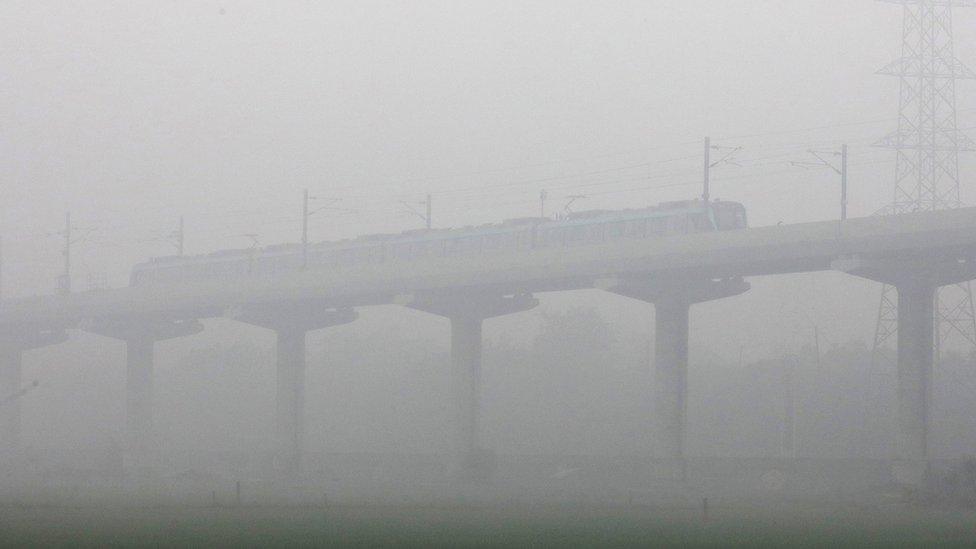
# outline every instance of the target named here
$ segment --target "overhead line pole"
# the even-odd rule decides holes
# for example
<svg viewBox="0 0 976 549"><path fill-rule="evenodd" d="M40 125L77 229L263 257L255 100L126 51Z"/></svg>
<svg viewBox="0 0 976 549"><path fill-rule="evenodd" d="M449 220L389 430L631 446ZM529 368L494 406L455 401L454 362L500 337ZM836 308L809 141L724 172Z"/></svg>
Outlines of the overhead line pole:
<svg viewBox="0 0 976 549"><path fill-rule="evenodd" d="M308 263L308 230L309 208L309 196L308 189L304 189L303 194L302 217L302 235L301 239L302 245L302 270L306 270Z"/></svg>
<svg viewBox="0 0 976 549"><path fill-rule="evenodd" d="M848 190L848 144L843 144L840 151L827 151L809 150L808 152L816 158L818 162L791 162L792 165L803 167L818 167L822 165L831 169L841 177L840 210L840 216L841 220L847 220ZM829 161L822 155L841 156L840 168L830 161Z"/></svg>
<svg viewBox="0 0 976 549"><path fill-rule="evenodd" d="M842 145L842 150L841 154L842 158L841 179L841 220L847 220L848 190L848 146L846 143Z"/></svg>
<svg viewBox="0 0 976 549"><path fill-rule="evenodd" d="M734 157L738 152L742 150L742 147L732 147L712 146L710 137L705 137L704 142L704 175L702 199L706 206L710 203L710 173L712 168L725 163L739 165L735 162ZM711 161L711 149L724 149L729 151L715 162Z"/></svg>
<svg viewBox="0 0 976 549"><path fill-rule="evenodd" d="M710 137L705 137L704 142L704 175L702 199L705 204L709 203L710 199L710 177L711 163L710 159L711 143Z"/></svg>
<svg viewBox="0 0 976 549"><path fill-rule="evenodd" d="M60 291L64 294L70 294L71 290L71 227L70 212L66 212L65 217L64 242L63 257L64 255L64 270L61 283Z"/></svg>
<svg viewBox="0 0 976 549"><path fill-rule="evenodd" d="M302 233L301 237L302 253L302 271L308 267L309 259L309 237L308 232L310 216L325 210L352 212L354 211L335 207L331 205L341 200L337 198L328 199L322 196L310 196L308 189L303 189L302 212ZM311 200L326 200L325 204L313 210L309 208Z"/></svg>
<svg viewBox="0 0 976 549"><path fill-rule="evenodd" d="M429 192L424 201L416 202L400 201L398 202L408 210L408 213L413 214L424 221L426 229L429 230L432 228L432 196ZM423 214L415 208L414 205L425 206L425 211Z"/></svg>
<svg viewBox="0 0 976 549"><path fill-rule="evenodd" d="M181 215L179 218L179 223L177 232L176 236L177 240L177 251L179 256L184 256L184 216Z"/></svg>

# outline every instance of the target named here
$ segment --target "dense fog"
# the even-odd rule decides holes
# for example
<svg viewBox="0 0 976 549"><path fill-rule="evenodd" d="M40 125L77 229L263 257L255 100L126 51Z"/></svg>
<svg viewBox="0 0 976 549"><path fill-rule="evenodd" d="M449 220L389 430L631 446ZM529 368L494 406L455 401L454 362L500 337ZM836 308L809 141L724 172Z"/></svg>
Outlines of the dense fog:
<svg viewBox="0 0 976 549"><path fill-rule="evenodd" d="M970 2L793 0L568 2L329 1L74 2L9 0L0 11L0 507L158 505L192 513L195 506L368 505L482 505L518 514L517 505L584 505L667 510L653 519L693 527L746 501L773 516L803 516L803 505L901 505L971 506L976 500L976 326L968 280L976 278L975 154L976 116L976 12ZM934 34L917 33L923 16Z"/></svg>

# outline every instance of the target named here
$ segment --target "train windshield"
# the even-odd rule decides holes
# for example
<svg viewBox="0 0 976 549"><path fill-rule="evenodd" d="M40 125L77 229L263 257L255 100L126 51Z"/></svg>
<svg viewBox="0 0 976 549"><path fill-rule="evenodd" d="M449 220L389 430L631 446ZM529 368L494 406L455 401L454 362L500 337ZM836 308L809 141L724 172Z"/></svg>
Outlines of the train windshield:
<svg viewBox="0 0 976 549"><path fill-rule="evenodd" d="M720 204L715 209L716 224L718 230L729 230L746 228L746 215L744 207L740 204Z"/></svg>
<svg viewBox="0 0 976 549"><path fill-rule="evenodd" d="M747 220L745 208L741 205L737 204L735 208L735 228L747 228Z"/></svg>

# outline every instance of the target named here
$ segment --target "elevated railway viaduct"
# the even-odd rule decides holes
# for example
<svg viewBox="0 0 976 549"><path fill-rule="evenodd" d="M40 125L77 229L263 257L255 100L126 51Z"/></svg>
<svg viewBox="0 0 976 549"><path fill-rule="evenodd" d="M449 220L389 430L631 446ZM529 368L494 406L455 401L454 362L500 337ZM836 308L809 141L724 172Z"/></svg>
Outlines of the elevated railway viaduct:
<svg viewBox="0 0 976 549"><path fill-rule="evenodd" d="M79 329L123 340L126 346L126 448L135 461L151 462L153 343L201 331L201 318L228 317L272 330L277 334L277 406L278 466L287 472L300 469L303 444L305 333L356 320L356 308L386 304L404 305L450 319L453 369L453 416L455 451L461 469L477 461L481 330L484 319L534 308L538 293L597 288L653 304L656 312L656 418L660 443L678 475L683 469L690 306L748 291L750 276L837 270L896 286L899 295L898 380L899 470L909 482L921 482L929 460L930 384L933 361L933 301L936 288L976 278L976 207L955 210L678 235L452 258L446 257L330 269L140 286L0 301L0 394L11 394L20 389L22 354L31 349L64 341L66 330ZM20 419L17 403L0 410L0 434L5 445L16 445Z"/></svg>

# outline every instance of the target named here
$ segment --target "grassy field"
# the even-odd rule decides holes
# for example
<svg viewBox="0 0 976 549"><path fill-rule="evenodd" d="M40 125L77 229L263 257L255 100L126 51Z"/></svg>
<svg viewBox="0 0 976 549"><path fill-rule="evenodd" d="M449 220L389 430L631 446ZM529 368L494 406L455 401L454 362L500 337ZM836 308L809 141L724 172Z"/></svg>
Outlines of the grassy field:
<svg viewBox="0 0 976 549"><path fill-rule="evenodd" d="M917 547L976 546L976 511L936 509L899 505L886 507L787 503L759 507L721 506L711 508L705 518L701 510L642 507L605 508L578 506L314 506L168 507L106 506L102 507L0 506L0 546L207 546L217 546L490 547L645 547L652 546L691 547L834 546Z"/></svg>

